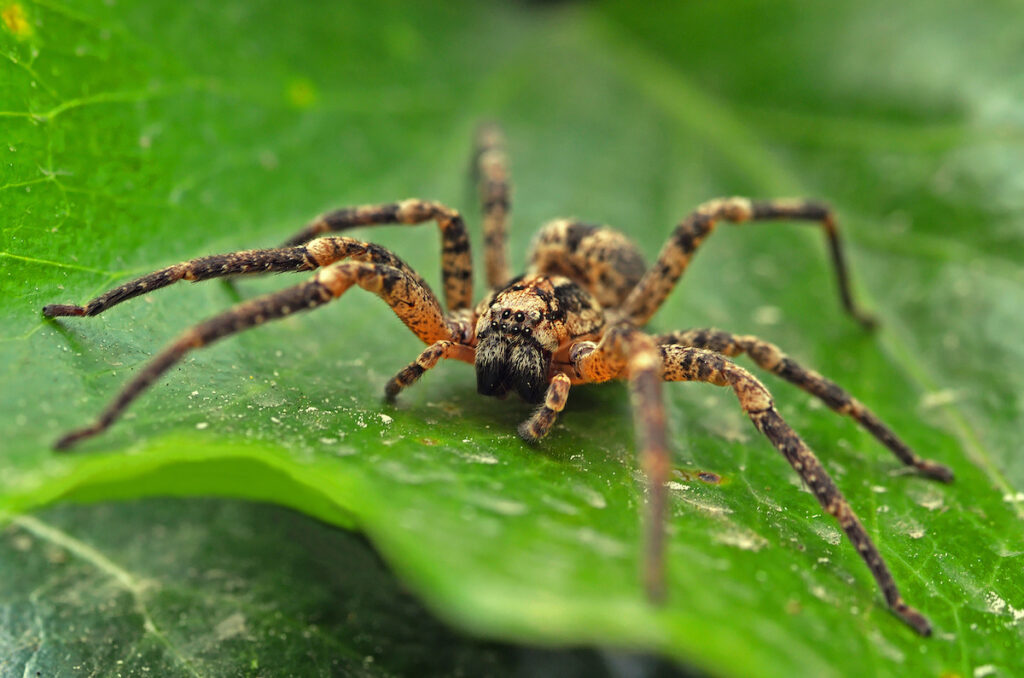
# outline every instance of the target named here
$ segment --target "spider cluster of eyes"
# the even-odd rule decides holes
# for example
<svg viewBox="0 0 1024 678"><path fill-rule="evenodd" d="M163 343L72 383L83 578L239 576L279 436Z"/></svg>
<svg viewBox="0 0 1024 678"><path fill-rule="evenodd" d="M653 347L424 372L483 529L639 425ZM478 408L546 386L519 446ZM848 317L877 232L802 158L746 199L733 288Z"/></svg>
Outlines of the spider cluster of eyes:
<svg viewBox="0 0 1024 678"><path fill-rule="evenodd" d="M491 322L490 326L493 330L507 333L513 335L523 334L525 336L529 336L533 333L532 325L535 325L540 319L539 313L535 312L531 313L528 318L527 314L521 311L514 313L509 309L505 308L500 314L501 321L496 317ZM511 324L507 322L511 318L516 324ZM497 315L496 309L492 309L496 315ZM531 324L524 324L529 320Z"/></svg>

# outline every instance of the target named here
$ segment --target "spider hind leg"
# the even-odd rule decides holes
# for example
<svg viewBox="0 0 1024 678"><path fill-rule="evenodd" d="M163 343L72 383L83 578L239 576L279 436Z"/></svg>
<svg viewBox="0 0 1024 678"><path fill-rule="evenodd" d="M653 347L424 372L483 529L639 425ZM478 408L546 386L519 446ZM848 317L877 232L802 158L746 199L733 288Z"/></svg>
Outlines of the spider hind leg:
<svg viewBox="0 0 1024 678"><path fill-rule="evenodd" d="M747 353L757 365L815 396L835 412L852 418L884 445L906 466L914 468L924 476L947 483L953 482L954 476L952 470L945 465L919 456L868 408L835 383L813 370L807 369L786 355L775 345L751 335L737 335L713 329L695 329L682 332L676 332L655 336L657 344L685 346L709 350L732 357Z"/></svg>
<svg viewBox="0 0 1024 678"><path fill-rule="evenodd" d="M727 221L737 224L770 221L789 220L817 223L822 229L829 247L841 301L846 312L867 329L875 325L875 319L861 309L854 303L844 251L833 211L824 203L800 199L784 199L756 201L741 197L715 199L701 205L677 225L669 239L663 247L655 264L647 271L622 304L621 317L637 326L643 326L660 307L685 271L699 246L714 230L719 221Z"/></svg>

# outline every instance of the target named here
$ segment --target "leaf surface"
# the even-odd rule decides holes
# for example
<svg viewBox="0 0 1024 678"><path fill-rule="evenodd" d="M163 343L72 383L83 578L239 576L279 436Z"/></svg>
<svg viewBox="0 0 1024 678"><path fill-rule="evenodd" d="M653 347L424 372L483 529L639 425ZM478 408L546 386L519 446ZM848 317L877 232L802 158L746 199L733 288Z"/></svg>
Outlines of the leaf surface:
<svg viewBox="0 0 1024 678"><path fill-rule="evenodd" d="M19 4L30 30L4 19L0 130L8 142L0 198L0 395L3 456L0 508L9 518L55 501L212 494L273 501L365 533L409 586L443 617L477 633L541 643L584 643L655 650L718 675L936 675L1019 670L1024 621L1021 427L1024 389L1022 235L1018 186L1023 148L1018 47L1009 31L1020 10L959 4L893 11L869 2L833 11L802 3L655 5L645 14L622 5L500 8L477 3L434 8L415 3L313 8L246 2L190 10L168 2L64 5L47 1ZM132 407L128 417L73 456L56 457L47 448L58 434L93 417L158 348L196 320L294 280L285 277L175 286L90 319L40 320L44 303L83 301L126 278L193 256L276 244L326 208L419 196L457 205L478 222L464 178L472 129L484 118L500 119L507 128L515 183L512 253L521 264L531 234L546 218L569 215L619 226L653 258L672 225L703 200L723 194L825 196L836 206L849 244L857 292L882 320L880 331L867 335L839 311L819 233L798 224L721 229L703 246L679 288L651 324L657 331L711 325L762 336L847 387L923 454L953 466L958 481L948 488L906 474L871 437L787 385L765 376L785 416L820 455L884 552L905 595L936 624L935 638L918 639L887 611L857 554L783 461L745 420L730 393L695 384L666 388L677 475L672 492L668 605L650 607L638 582L643 495L625 389L619 385L575 389L561 421L540 449L526 448L514 434L528 407L477 397L472 370L464 364L440 365L393 408L381 403L384 382L422 349L378 300L355 290L329 308L263 327L192 355ZM437 233L426 227L364 230L361 236L389 245L439 288ZM698 480L699 470L721 476L720 485Z"/></svg>
<svg viewBox="0 0 1024 678"><path fill-rule="evenodd" d="M504 675L517 658L509 648L460 638L425 612L387 571L368 547L356 536L279 507L235 501L194 498L140 500L84 506L66 505L13 519L0 537L0 595L4 622L0 638L0 675L51 675L57 673L206 676L345 675L368 677L403 675Z"/></svg>

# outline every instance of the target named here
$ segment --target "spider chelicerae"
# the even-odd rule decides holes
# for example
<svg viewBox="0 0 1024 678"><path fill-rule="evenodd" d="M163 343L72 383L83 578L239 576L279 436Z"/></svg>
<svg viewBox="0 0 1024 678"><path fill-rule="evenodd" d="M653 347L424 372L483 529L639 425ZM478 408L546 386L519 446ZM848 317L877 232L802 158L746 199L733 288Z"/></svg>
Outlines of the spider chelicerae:
<svg viewBox="0 0 1024 678"><path fill-rule="evenodd" d="M386 384L389 401L445 358L474 364L479 394L502 397L513 391L538 409L517 429L524 440L535 444L548 433L574 385L626 379L631 392L640 460L647 479L647 512L643 579L649 596L656 601L664 596L664 529L670 461L661 391L661 381L696 381L731 387L749 418L794 468L824 508L838 522L870 570L892 611L919 633L929 636L932 626L922 614L905 603L879 551L819 460L776 410L764 384L729 358L746 353L757 365L802 388L840 414L852 417L908 466L933 479L950 482L954 476L947 466L920 458L873 413L836 384L790 359L778 347L757 337L701 328L653 335L640 331L673 289L698 247L721 220L737 223L771 220L805 221L820 225L827 239L845 311L866 327L873 323L853 302L841 243L832 211L822 203L804 200L754 200L736 197L707 201L679 223L651 267L628 237L610 228L564 219L548 222L535 237L526 274L510 277L507 261L506 226L510 203L503 135L495 125L485 125L478 131L474 166L482 207L488 294L474 307L469 235L459 212L442 204L417 199L339 209L320 216L281 247L202 257L170 266L112 289L84 305L47 305L44 316L94 316L123 301L183 280L196 281L235 275L319 270L309 281L240 304L185 331L134 377L92 425L66 434L54 446L63 450L108 428L131 403L189 351L268 321L328 304L356 285L379 296L428 348ZM442 238L442 276L447 313L422 277L390 251L378 245L331 233L358 227L391 224L416 225L436 221Z"/></svg>

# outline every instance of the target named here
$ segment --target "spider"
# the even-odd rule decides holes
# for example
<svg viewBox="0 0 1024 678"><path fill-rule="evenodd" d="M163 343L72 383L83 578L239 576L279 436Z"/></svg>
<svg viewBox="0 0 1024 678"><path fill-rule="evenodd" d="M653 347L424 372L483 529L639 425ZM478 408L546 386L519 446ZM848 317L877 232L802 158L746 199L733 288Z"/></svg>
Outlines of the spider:
<svg viewBox="0 0 1024 678"><path fill-rule="evenodd" d="M190 351L266 322L325 305L356 285L379 296L427 348L388 382L385 395L390 402L444 358L474 364L479 394L502 398L513 392L538 408L517 430L526 443L537 443L549 433L573 386L624 378L629 383L641 465L648 479L643 578L648 596L656 602L664 598L664 550L670 456L661 391L661 381L698 381L731 388L756 429L772 443L805 482L827 513L836 518L874 577L892 611L922 636L931 634L930 621L904 601L884 560L848 503L813 452L779 414L765 385L730 359L745 353L760 367L812 394L838 413L853 418L906 465L931 478L950 483L954 476L947 466L919 457L865 406L833 382L795 362L774 345L756 337L707 328L652 335L640 331L665 300L716 222L802 221L820 225L828 242L842 304L849 314L867 328L874 323L853 301L841 241L831 208L810 200L752 200L736 196L704 203L678 224L651 267L638 250L625 235L610 228L564 218L547 223L533 240L527 273L511 278L507 263L506 224L511 204L503 133L493 124L479 129L473 165L482 205L488 294L473 307L470 243L461 213L440 203L416 199L338 209L320 216L280 247L202 257L164 268L108 291L84 305L47 305L44 316L94 316L124 301L183 280L198 281L233 275L318 270L307 282L242 303L185 331L129 382L92 425L63 435L54 445L60 451L106 430L135 399ZM330 233L383 224L417 225L433 221L440 227L445 311L423 278L393 253L378 245Z"/></svg>

